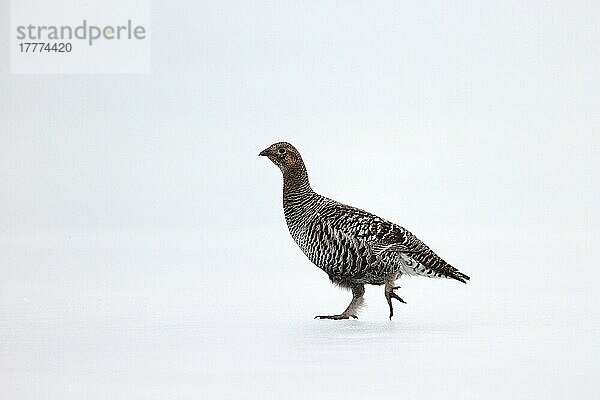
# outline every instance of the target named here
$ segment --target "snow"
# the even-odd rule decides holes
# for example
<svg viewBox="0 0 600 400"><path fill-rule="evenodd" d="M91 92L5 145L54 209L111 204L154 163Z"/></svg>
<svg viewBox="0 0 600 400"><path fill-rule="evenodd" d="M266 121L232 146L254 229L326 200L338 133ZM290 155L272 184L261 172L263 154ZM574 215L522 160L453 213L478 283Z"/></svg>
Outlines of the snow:
<svg viewBox="0 0 600 400"><path fill-rule="evenodd" d="M467 399L596 398L600 393L596 381L600 351L598 344L600 302L595 285L599 274L593 266L592 249L598 245L591 236L575 245L577 263L560 268L550 265L573 259L558 246L561 236L529 231L509 235L487 232L466 243L444 234L435 234L447 255L473 278L467 286L454 281L407 277L399 280L401 295L409 304L395 303L396 316L389 322L382 287L367 287L366 306L358 320L341 321L313 320L314 315L342 311L351 295L329 284L325 276L305 259L284 231L246 232L217 232L212 240L203 232L54 232L42 235L27 233L2 237L4 271L0 289L0 384L3 399L180 399L217 398L272 399L401 397L411 399ZM512 253L498 252L497 248L506 248L512 242Z"/></svg>

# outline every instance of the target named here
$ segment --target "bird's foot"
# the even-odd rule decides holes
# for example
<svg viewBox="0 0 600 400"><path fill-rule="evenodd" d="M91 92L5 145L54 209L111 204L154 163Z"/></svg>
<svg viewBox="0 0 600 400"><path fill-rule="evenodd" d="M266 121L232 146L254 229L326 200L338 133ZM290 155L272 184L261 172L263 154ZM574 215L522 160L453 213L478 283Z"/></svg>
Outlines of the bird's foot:
<svg viewBox="0 0 600 400"><path fill-rule="evenodd" d="M390 312L389 317L390 321L391 320L393 316L393 312L392 299L395 299L401 302L406 304L406 302L396 294L393 290L400 288L399 286L395 286L397 287L393 287L390 291L386 291L386 297L389 307Z"/></svg>
<svg viewBox="0 0 600 400"><path fill-rule="evenodd" d="M352 314L348 314L342 313L343 314L331 315L319 315L314 318L317 319L327 319L338 320L347 319L351 318L358 319L357 315Z"/></svg>

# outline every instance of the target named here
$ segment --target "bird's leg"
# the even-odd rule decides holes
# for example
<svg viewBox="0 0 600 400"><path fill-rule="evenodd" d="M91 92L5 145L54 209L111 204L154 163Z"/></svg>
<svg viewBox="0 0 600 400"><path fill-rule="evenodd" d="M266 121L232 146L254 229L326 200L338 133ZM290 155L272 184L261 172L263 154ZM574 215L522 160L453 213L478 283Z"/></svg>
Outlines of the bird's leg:
<svg viewBox="0 0 600 400"><path fill-rule="evenodd" d="M315 319L331 319L336 320L353 318L358 319L357 315L364 302L363 296L365 291L364 285L358 285L352 287L352 291L353 297L350 303L344 312L340 314L334 315L320 315L315 317Z"/></svg>
<svg viewBox="0 0 600 400"><path fill-rule="evenodd" d="M391 281L387 281L385 285L385 295L387 302L389 306L390 312L389 317L391 321L393 314L393 312L392 299L396 299L402 303L406 303L405 301L396 294L395 295L394 290L400 288L400 286L393 286L395 282Z"/></svg>

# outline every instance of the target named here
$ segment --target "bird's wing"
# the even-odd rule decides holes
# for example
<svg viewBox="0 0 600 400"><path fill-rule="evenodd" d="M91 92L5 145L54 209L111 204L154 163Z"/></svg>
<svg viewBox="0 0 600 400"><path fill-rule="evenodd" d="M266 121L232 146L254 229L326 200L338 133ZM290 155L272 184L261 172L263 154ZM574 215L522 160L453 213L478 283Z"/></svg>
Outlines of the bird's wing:
<svg viewBox="0 0 600 400"><path fill-rule="evenodd" d="M393 253L400 253L404 254L425 267L428 275L443 276L464 282L470 278L461 273L441 258L424 243L409 231L398 225L363 210L336 202L325 209L321 216L329 226L333 227L344 235L371 249L373 255L377 258L382 258Z"/></svg>
<svg viewBox="0 0 600 400"><path fill-rule="evenodd" d="M336 231L339 235L343 235L366 246L368 246L375 256L380 256L387 252L417 253L426 250L426 246L410 232L404 228L391 222L363 210L332 201L332 204L321 211L318 217L320 221Z"/></svg>

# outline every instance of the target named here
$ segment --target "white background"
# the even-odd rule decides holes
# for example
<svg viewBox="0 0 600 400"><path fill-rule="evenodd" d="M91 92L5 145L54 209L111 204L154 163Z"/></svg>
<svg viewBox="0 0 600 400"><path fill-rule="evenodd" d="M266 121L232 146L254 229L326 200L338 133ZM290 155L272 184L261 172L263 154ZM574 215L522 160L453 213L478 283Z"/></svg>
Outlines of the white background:
<svg viewBox="0 0 600 400"><path fill-rule="evenodd" d="M598 2L237 2L154 1L152 12L152 73L143 75L10 75L8 30L1 30L0 123L0 397L8 399L181 399L350 398L467 399L598 398L600 305L597 252L600 243L599 172L600 85L599 6ZM281 179L278 169L257 153L279 139L290 141L302 151L315 191L379 214L410 229L451 263L473 278L468 285L446 280L401 278L399 293L409 304L397 304L395 320L387 321L387 306L380 287L367 288L367 306L357 321L315 321L313 315L343 311L351 296L335 287L300 252L287 233L281 209ZM3 26L9 26L9 4L1 3Z"/></svg>

